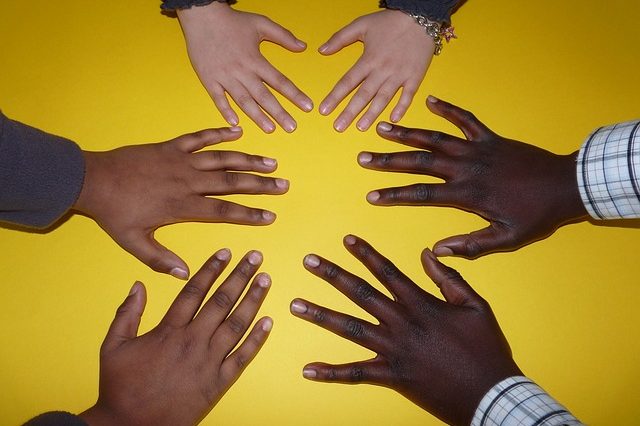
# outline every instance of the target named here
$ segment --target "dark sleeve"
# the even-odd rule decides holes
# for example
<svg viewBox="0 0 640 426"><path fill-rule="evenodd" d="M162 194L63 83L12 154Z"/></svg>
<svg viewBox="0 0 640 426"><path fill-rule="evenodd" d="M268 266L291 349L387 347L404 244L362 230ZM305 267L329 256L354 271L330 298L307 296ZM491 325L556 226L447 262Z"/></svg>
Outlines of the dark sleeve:
<svg viewBox="0 0 640 426"><path fill-rule="evenodd" d="M232 4L236 3L236 0L162 0L161 9L168 12L174 11L180 9L187 9L193 6L202 6L207 5L216 1Z"/></svg>
<svg viewBox="0 0 640 426"><path fill-rule="evenodd" d="M23 426L88 426L87 423L77 416L67 412L48 412L40 415L26 422Z"/></svg>
<svg viewBox="0 0 640 426"><path fill-rule="evenodd" d="M424 16L434 21L441 22L450 23L451 16L454 11L467 0L380 0L380 7L400 10L414 14Z"/></svg>
<svg viewBox="0 0 640 426"><path fill-rule="evenodd" d="M37 228L45 228L53 224L72 207L80 193L83 183L85 166L82 152L76 144L66 139L46 133L21 123L9 119L0 112L0 221L13 224Z"/></svg>

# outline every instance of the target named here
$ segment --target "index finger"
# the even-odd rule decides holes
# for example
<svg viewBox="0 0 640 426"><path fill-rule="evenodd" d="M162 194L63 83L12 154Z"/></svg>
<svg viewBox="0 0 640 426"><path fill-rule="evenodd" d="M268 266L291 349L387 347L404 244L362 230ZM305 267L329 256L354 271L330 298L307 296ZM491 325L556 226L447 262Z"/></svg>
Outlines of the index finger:
<svg viewBox="0 0 640 426"><path fill-rule="evenodd" d="M378 135L386 139L408 146L425 150L442 152L448 155L462 154L469 149L469 143L463 139L438 131L429 130L425 129L409 128L385 122L380 122L376 128Z"/></svg>
<svg viewBox="0 0 640 426"><path fill-rule="evenodd" d="M242 135L242 128L238 127L225 127L227 128L207 129L184 135L177 138L172 141L181 151L189 153L197 151L206 147L226 141L231 141L239 139Z"/></svg>
<svg viewBox="0 0 640 426"><path fill-rule="evenodd" d="M430 95L427 99L427 107L434 113L446 119L460 129L468 140L473 141L485 140L488 136L493 135L493 132L487 128L484 124L477 119L474 114L457 106L439 99Z"/></svg>
<svg viewBox="0 0 640 426"><path fill-rule="evenodd" d="M220 275L227 265L231 257L231 252L227 249L222 249L209 258L205 264L200 269L187 283L180 292L159 324L176 328L183 327L190 323L201 305L213 283Z"/></svg>

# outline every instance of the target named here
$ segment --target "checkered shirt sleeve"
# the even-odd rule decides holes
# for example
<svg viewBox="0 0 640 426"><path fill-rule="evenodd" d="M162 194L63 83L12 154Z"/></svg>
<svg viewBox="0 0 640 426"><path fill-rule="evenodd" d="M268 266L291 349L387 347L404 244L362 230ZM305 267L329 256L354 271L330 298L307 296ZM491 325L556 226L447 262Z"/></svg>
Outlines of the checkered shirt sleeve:
<svg viewBox="0 0 640 426"><path fill-rule="evenodd" d="M471 426L566 426L582 425L583 424L542 389L529 379L521 376L515 376L506 379L491 388L481 401L474 415Z"/></svg>
<svg viewBox="0 0 640 426"><path fill-rule="evenodd" d="M601 220L606 219L640 218L640 120L636 120L600 128L591 134L580 150L577 162L577 175L579 190L586 209L593 218Z"/></svg>

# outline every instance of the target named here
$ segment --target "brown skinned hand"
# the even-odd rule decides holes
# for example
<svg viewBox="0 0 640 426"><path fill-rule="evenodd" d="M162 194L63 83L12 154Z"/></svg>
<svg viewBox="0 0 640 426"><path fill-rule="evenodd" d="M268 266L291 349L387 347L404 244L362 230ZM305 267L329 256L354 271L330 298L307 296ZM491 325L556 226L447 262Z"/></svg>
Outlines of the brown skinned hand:
<svg viewBox="0 0 640 426"><path fill-rule="evenodd" d="M92 426L115 425L142 425L171 426L194 425L200 422L238 378L259 351L266 340L273 323L270 317L261 318L241 344L237 346L253 321L268 291L271 281L269 275L262 273L255 276L246 294L233 310L235 304L263 261L261 253L254 251L247 254L204 304L204 299L229 262L232 254L224 248L213 255L183 288L158 326L144 335L136 337L146 301L146 293L143 285L138 282L118 310L105 339L100 352L100 389L97 404L79 416Z"/></svg>
<svg viewBox="0 0 640 426"><path fill-rule="evenodd" d="M489 222L489 227L464 235L453 236L437 242L434 247L434 253L439 256L457 256L475 258L494 252L515 250L532 242L548 237L562 225L587 219L588 215L581 200L577 184L575 160L578 152L568 155L558 155L532 145L504 138L491 131L471 113L444 101L429 96L427 104L431 111L456 125L466 135L466 140L436 131L406 128L382 122L377 126L378 134L386 139L419 149L418 151L387 153L361 152L358 157L359 165L374 170L418 174L442 178L445 183L420 183L404 187L380 189L369 193L366 198L370 203L381 206L411 205L416 206L448 206L475 213Z"/></svg>
<svg viewBox="0 0 640 426"><path fill-rule="evenodd" d="M392 295L391 299L363 280L327 260L315 255L305 256L304 265L312 273L328 282L379 321L375 324L296 298L290 306L293 314L328 330L374 352L375 356L369 360L340 365L333 365L315 362L304 367L303 374L306 378L317 381L351 384L367 383L392 388L447 423L468 425L480 401L489 389L505 378L522 374L512 358L509 346L488 304L464 280L456 271L440 263L428 249L422 253L422 263L427 274L440 289L446 301L437 298L419 287L365 241L353 236L346 236L344 242L346 249L366 266Z"/></svg>
<svg viewBox="0 0 640 426"><path fill-rule="evenodd" d="M288 180L265 177L245 172L272 173L278 165L274 159L237 152L217 150L201 150L208 146L237 139L243 134L239 128L206 129L162 143L128 146L105 152L85 152L86 172L82 191L73 209L92 218L124 249L156 271L170 274L181 279L188 279L189 270L185 262L154 239L154 231L161 226L187 221L229 223L251 225L267 225L275 221L275 214L269 211L247 207L209 196L236 194L282 194L288 191Z"/></svg>

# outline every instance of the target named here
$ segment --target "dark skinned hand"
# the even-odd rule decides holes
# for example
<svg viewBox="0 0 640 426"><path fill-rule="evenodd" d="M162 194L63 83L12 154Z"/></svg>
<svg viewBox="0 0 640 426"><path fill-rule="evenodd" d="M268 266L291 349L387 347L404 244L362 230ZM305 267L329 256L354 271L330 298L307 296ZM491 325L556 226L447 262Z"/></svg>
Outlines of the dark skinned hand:
<svg viewBox="0 0 640 426"><path fill-rule="evenodd" d="M558 155L532 145L504 138L491 131L471 113L451 104L430 96L426 104L432 112L450 121L464 133L467 140L436 131L406 128L383 122L377 126L378 134L386 139L419 149L418 151L391 153L360 152L358 159L360 165L373 170L419 174L441 178L445 183L429 184L423 183L402 187L381 189L368 193L367 200L373 204L383 206L407 205L453 207L475 213L489 222L489 227L467 234L450 237L435 243L434 253L439 256L457 256L475 258L494 252L515 250L532 242L548 237L562 225L587 219L588 215L580 198L576 175L576 152L569 155Z"/></svg>
<svg viewBox="0 0 640 426"><path fill-rule="evenodd" d="M246 294L233 310L235 305L262 262L262 255L255 251L249 252L203 305L204 298L230 261L230 250L224 249L214 254L183 288L158 326L144 335L136 337L146 301L146 293L143 285L138 282L118 310L102 346L100 354L100 389L97 404L80 415L91 426L114 425L126 426L133 425L179 426L198 424L233 384L256 355L266 340L273 323L270 317L261 318L241 344L236 347L253 321L268 291L271 281L269 275L262 273L255 276Z"/></svg>
<svg viewBox="0 0 640 426"><path fill-rule="evenodd" d="M158 227L181 222L220 222L249 225L269 225L277 218L273 212L249 207L210 197L234 194L283 194L289 190L288 180L267 177L245 172L272 173L278 167L275 159L231 151L202 149L209 146L238 139L242 134L241 128L222 128L205 130L181 136L168 142L123 147L105 152L85 152L86 170L83 188L73 209L92 218L124 249L156 271L170 274L181 279L189 278L189 268L183 260L155 240L154 233Z"/></svg>
<svg viewBox="0 0 640 426"><path fill-rule="evenodd" d="M293 314L375 352L375 357L369 360L340 365L332 365L316 362L306 365L303 371L304 377L316 381L352 384L365 383L387 387L395 390L447 423L468 425L479 403L488 390L503 379L522 374L513 360L509 346L488 303L477 294L456 271L444 265L427 248L422 254L422 264L427 274L439 288L446 301L437 298L419 287L365 241L350 235L343 240L347 250L368 268L393 296L392 300L365 281L325 259L312 254L305 257L304 265L312 273L328 282L379 321L375 324L296 298L290 306Z"/></svg>

